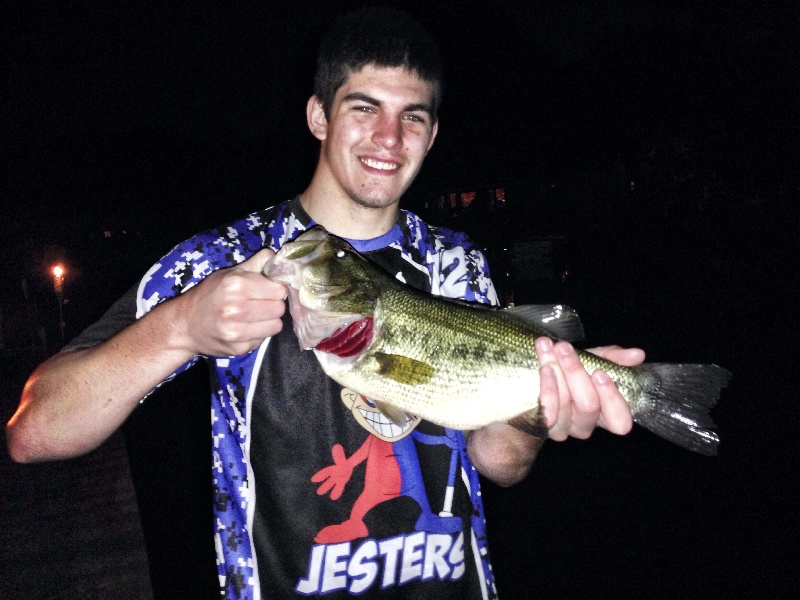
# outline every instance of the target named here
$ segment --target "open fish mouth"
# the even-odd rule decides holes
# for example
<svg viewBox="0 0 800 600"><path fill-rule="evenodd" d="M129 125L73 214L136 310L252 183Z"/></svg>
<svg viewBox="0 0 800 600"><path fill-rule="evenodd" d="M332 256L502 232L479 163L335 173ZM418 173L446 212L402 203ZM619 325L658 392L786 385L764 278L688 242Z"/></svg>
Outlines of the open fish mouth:
<svg viewBox="0 0 800 600"><path fill-rule="evenodd" d="M315 349L322 342L324 352L331 352L340 357L349 358L354 357L367 348L372 340L371 314L374 307L374 291L369 289L369 282L351 280L346 267L336 264L350 260L355 252L346 240L330 235L321 226L315 226L302 233L292 241L285 243L277 253L263 267L262 274L269 279L287 285L290 311L294 322L294 328L301 345L304 349ZM359 293L365 291L371 302L350 302L349 298L360 298ZM364 261L360 256L355 260Z"/></svg>
<svg viewBox="0 0 800 600"><path fill-rule="evenodd" d="M295 333L302 348L309 350L313 349L326 340L335 339L336 334L346 330L350 325L363 319L363 315L357 314L344 314L336 312L328 312L321 310L315 310L302 301L302 293L293 287L289 289L289 308L292 318ZM369 340L359 349L362 350L368 344ZM339 344L344 346L344 340ZM371 340L371 329L369 339Z"/></svg>
<svg viewBox="0 0 800 600"><path fill-rule="evenodd" d="M271 259L263 267L262 274L272 280L284 283L299 290L303 282L302 274L306 266L315 262L325 259L327 234L324 230L313 228L303 233L293 241L288 243Z"/></svg>

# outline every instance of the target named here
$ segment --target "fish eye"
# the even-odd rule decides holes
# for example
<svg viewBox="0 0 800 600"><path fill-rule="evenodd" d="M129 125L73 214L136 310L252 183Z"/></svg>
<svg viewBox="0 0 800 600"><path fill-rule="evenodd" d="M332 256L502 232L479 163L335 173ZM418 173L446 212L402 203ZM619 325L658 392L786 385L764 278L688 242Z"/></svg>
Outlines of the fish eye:
<svg viewBox="0 0 800 600"><path fill-rule="evenodd" d="M345 257L347 253L344 249L341 249L337 250L335 255L336 257L341 259Z"/></svg>

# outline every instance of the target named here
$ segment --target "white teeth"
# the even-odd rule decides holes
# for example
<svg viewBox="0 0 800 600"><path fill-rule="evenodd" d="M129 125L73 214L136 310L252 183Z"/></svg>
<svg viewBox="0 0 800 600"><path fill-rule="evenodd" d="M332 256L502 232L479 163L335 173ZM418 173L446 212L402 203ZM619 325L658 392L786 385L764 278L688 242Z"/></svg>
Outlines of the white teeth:
<svg viewBox="0 0 800 600"><path fill-rule="evenodd" d="M399 427L380 412L368 411L360 407L359 411L376 432L385 437L392 438L400 436L410 427L413 422L411 418L407 417L404 427Z"/></svg>
<svg viewBox="0 0 800 600"><path fill-rule="evenodd" d="M361 158L362 162L368 166L372 168L388 171L395 170L399 167L396 163L379 161L369 158Z"/></svg>

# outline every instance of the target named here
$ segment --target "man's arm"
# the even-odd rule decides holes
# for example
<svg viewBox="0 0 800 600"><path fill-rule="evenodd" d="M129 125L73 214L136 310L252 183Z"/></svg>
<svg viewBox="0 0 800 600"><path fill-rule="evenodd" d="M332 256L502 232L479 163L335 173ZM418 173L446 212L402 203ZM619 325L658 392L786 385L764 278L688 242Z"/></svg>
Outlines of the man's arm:
<svg viewBox="0 0 800 600"><path fill-rule="evenodd" d="M27 462L71 458L96 448L123 423L144 396L182 365L198 354L213 356L241 355L259 346L263 340L279 331L284 307L285 287L264 278L260 273L264 263L274 254L269 250L262 250L237 266L215 272L202 282L174 299L164 302L105 342L95 347L59 353L38 367L25 386L19 408L7 425L7 440L11 457L16 461Z"/></svg>
<svg viewBox="0 0 800 600"><path fill-rule="evenodd" d="M590 375L586 371L572 346L565 342L552 343L548 338L539 338L536 342L537 357L541 366L540 375L540 402L547 424L549 438L562 442L570 436L587 439L597 425L617 434L627 434L633 423L630 409L614 383L606 373L598 370ZM479 472L501 486L510 486L520 481L527 475L544 440L527 434L503 423L496 423L470 433L467 440L470 458ZM644 362L644 352L639 349L625 349L617 347L604 347L590 350L595 354L628 367Z"/></svg>

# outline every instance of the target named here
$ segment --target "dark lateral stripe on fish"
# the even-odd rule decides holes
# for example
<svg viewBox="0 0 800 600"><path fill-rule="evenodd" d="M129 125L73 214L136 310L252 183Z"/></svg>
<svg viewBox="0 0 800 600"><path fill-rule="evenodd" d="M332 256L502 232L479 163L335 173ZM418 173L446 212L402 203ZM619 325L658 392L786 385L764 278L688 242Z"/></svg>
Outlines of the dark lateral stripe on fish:
<svg viewBox="0 0 800 600"><path fill-rule="evenodd" d="M331 336L321 341L314 349L333 354L340 357L350 357L355 356L364 351L369 345L372 340L374 329L374 322L372 317L368 317L352 323L343 329L338 330Z"/></svg>

